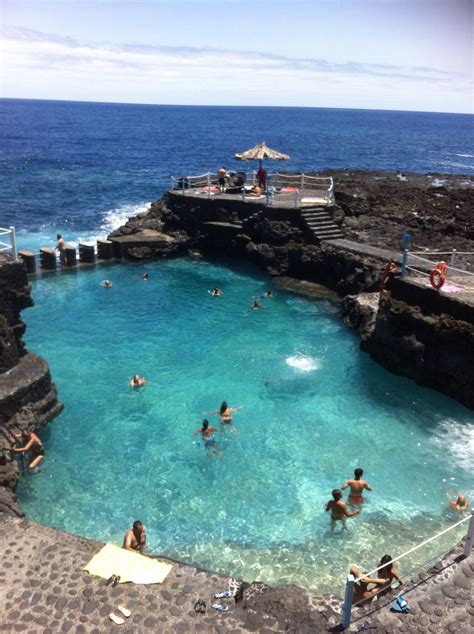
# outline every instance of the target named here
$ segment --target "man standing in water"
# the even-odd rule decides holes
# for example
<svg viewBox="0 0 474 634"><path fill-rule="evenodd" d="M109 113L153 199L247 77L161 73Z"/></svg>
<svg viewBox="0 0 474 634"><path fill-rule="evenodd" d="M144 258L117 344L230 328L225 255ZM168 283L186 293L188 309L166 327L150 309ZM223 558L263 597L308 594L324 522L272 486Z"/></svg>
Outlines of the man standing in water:
<svg viewBox="0 0 474 634"><path fill-rule="evenodd" d="M133 523L132 529L127 532L124 537L123 546L124 549L135 552L139 552L141 554L145 554L146 544L146 538L145 529L141 521L137 520Z"/></svg>
<svg viewBox="0 0 474 634"><path fill-rule="evenodd" d="M207 419L204 419L201 428L196 429L193 433L193 435L200 433L203 439L206 452L211 459L215 455L222 460L222 456L218 448L217 443L214 437L214 433L218 430L214 427L209 427L209 423Z"/></svg>
<svg viewBox="0 0 474 634"><path fill-rule="evenodd" d="M349 504L352 506L364 503L364 498L362 494L363 490L372 491L372 488L365 480L361 479L364 473L362 468L356 468L354 472L354 479L349 479L341 486L341 490L343 490L350 486L350 493L348 499Z"/></svg>
<svg viewBox="0 0 474 634"><path fill-rule="evenodd" d="M65 266L66 264L66 247L65 242L61 235L62 234L57 234L57 242L55 248L59 253L61 266Z"/></svg>
<svg viewBox="0 0 474 634"><path fill-rule="evenodd" d="M341 521L343 530L347 530L346 523L346 518L354 516L360 513L360 509L356 509L355 511L348 511L347 504L342 501L342 492L339 488L332 491L333 500L329 500L326 504L326 512L331 512L331 531L334 531L337 521Z"/></svg>

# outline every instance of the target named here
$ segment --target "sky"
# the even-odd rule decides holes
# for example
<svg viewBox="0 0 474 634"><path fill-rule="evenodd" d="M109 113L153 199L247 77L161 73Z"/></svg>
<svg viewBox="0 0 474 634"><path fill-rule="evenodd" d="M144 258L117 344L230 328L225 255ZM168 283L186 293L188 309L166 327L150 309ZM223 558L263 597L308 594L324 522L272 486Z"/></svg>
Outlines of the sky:
<svg viewBox="0 0 474 634"><path fill-rule="evenodd" d="M335 107L473 113L473 4L472 0L167 0L1 0L1 97L157 104Z"/></svg>

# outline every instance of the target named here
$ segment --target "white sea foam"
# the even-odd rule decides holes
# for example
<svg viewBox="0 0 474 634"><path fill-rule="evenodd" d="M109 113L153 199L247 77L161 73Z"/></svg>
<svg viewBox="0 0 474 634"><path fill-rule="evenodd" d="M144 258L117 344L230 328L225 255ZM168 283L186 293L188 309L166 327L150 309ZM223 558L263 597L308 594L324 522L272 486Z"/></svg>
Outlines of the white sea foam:
<svg viewBox="0 0 474 634"><path fill-rule="evenodd" d="M474 156L473 154L461 153L455 153L455 155L460 157L467 158L474 158Z"/></svg>
<svg viewBox="0 0 474 634"><path fill-rule="evenodd" d="M126 223L129 218L137 215L137 214L145 212L149 209L151 202L145 202L137 204L124 204L104 212L102 219L97 231L92 233L84 234L78 237L78 242L94 242L98 239L104 239L113 231Z"/></svg>
<svg viewBox="0 0 474 634"><path fill-rule="evenodd" d="M447 451L452 454L453 464L464 469L470 474L474 460L474 425L466 423L460 423L453 419L445 419L437 428L433 439L433 443L440 448L441 451Z"/></svg>
<svg viewBox="0 0 474 634"><path fill-rule="evenodd" d="M300 355L295 355L288 357L285 361L287 365L301 372L309 372L321 369L321 362L317 359L310 356Z"/></svg>

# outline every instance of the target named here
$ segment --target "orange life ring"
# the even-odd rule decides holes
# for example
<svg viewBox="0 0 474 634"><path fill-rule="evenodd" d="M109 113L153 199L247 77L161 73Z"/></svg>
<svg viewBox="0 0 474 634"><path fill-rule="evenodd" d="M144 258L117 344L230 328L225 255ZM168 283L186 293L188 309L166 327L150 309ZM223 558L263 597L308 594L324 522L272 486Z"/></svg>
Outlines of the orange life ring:
<svg viewBox="0 0 474 634"><path fill-rule="evenodd" d="M445 282L445 271L448 265L444 262L442 262L437 264L435 268L430 272L430 282L433 288L437 290L441 289Z"/></svg>

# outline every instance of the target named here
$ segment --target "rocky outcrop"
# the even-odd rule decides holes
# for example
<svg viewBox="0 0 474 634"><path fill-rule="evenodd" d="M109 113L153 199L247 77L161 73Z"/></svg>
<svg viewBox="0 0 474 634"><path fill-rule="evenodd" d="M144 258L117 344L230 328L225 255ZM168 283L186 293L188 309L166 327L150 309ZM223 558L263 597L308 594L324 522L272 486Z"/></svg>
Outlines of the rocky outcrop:
<svg viewBox="0 0 474 634"><path fill-rule="evenodd" d="M32 305L32 301L25 271L23 264L4 258L0 261L0 511L21 515L14 492L20 473L13 449L17 441L14 434L24 430L37 432L62 411L63 406L57 400L56 388L52 382L48 366L42 358L27 351L22 340L25 326L20 317L20 310Z"/></svg>
<svg viewBox="0 0 474 634"><path fill-rule="evenodd" d="M357 331L363 342L372 335L375 325L377 317L380 297L378 293L362 293L358 295L349 295L343 298L341 302L341 315L345 324L356 331Z"/></svg>

